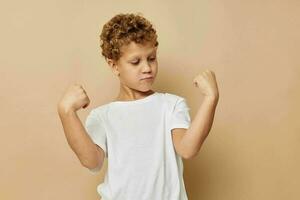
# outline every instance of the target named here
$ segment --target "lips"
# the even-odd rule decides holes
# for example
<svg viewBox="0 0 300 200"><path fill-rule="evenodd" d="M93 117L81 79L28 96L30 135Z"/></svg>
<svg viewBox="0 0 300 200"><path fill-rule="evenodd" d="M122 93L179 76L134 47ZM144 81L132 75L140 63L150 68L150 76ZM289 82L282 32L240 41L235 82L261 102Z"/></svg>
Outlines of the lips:
<svg viewBox="0 0 300 200"><path fill-rule="evenodd" d="M151 75L150 77L146 77L141 79L141 80L148 79L152 79L153 77Z"/></svg>

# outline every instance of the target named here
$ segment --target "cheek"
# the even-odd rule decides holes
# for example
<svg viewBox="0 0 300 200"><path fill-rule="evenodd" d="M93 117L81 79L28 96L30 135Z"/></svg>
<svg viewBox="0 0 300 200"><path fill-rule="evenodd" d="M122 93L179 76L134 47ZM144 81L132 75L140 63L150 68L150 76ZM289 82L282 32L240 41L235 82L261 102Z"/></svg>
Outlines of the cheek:
<svg viewBox="0 0 300 200"><path fill-rule="evenodd" d="M156 62L153 66L152 68L154 72L157 72L158 70L158 63Z"/></svg>
<svg viewBox="0 0 300 200"><path fill-rule="evenodd" d="M129 69L131 70L127 70L123 72L123 79L125 79L125 80L130 82L134 82L138 81L139 75L138 71L137 70Z"/></svg>

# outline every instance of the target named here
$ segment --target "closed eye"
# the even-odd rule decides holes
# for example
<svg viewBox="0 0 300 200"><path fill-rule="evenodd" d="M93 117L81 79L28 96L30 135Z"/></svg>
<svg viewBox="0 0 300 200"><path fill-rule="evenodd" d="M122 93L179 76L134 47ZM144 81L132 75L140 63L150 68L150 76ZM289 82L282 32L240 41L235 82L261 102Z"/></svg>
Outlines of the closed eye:
<svg viewBox="0 0 300 200"><path fill-rule="evenodd" d="M154 57L149 59L152 61L156 60L156 57Z"/></svg>
<svg viewBox="0 0 300 200"><path fill-rule="evenodd" d="M129 62L133 65L138 65L139 64L139 60L135 62ZM156 57L153 57L149 59L151 62L155 61L156 59Z"/></svg>
<svg viewBox="0 0 300 200"><path fill-rule="evenodd" d="M131 62L131 64L136 65L138 65L139 61L135 62Z"/></svg>

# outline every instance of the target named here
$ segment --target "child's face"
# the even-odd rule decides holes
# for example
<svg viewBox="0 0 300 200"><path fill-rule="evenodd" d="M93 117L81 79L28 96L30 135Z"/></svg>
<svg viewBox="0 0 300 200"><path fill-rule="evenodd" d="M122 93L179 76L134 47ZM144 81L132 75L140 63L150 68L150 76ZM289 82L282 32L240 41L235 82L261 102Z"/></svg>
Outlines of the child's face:
<svg viewBox="0 0 300 200"><path fill-rule="evenodd" d="M119 75L120 83L124 86L135 89L135 90L144 91L144 92L150 90L155 78L158 71L158 64L156 56L157 51L157 47L156 47L151 43L142 44L138 44L134 42L128 43L128 45L121 47L121 56L117 63L111 65L115 74ZM153 77L150 79L144 79L148 77Z"/></svg>

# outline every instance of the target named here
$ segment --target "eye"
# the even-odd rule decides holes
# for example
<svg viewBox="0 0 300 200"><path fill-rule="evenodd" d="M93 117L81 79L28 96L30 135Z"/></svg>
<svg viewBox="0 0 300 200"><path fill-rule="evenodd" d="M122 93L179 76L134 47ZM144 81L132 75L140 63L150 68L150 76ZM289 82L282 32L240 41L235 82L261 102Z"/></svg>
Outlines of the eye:
<svg viewBox="0 0 300 200"><path fill-rule="evenodd" d="M156 57L154 57L150 58L151 61L155 61L156 59Z"/></svg>
<svg viewBox="0 0 300 200"><path fill-rule="evenodd" d="M135 61L137 62L131 62L131 64L136 65L140 64L139 63L139 61Z"/></svg>

